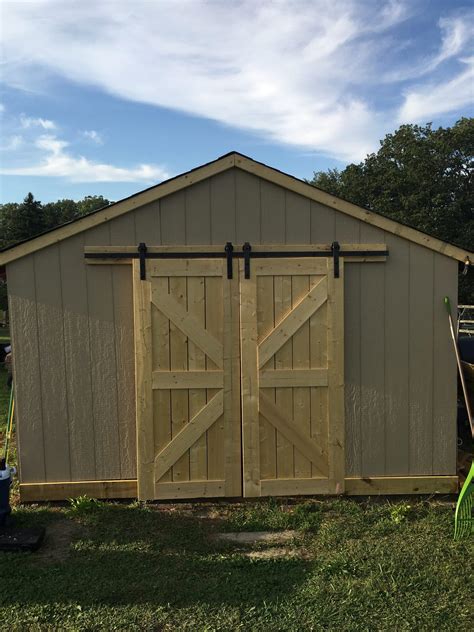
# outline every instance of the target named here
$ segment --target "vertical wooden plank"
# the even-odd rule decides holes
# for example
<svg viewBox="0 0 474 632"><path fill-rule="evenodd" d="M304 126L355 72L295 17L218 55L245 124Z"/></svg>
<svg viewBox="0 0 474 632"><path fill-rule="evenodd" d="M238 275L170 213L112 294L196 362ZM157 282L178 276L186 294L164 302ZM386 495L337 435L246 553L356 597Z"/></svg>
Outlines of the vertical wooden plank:
<svg viewBox="0 0 474 632"><path fill-rule="evenodd" d="M255 243L259 243L261 238L261 211L260 188L261 182L259 178L246 172L236 169L235 177L236 181L236 240L239 245L247 241Z"/></svg>
<svg viewBox="0 0 474 632"><path fill-rule="evenodd" d="M335 279L332 260L328 259L328 300L327 304L328 328L328 404L329 426L328 432L329 460L329 480L334 486L331 491L337 494L344 492L345 465L345 439L344 416L345 411L344 400L344 270L344 261L340 262L340 277Z"/></svg>
<svg viewBox="0 0 474 632"><path fill-rule="evenodd" d="M242 495L242 474L241 461L242 457L241 434L240 377L240 337L239 316L240 306L238 269L234 271L233 280L227 280L225 273L225 263L223 263L224 336L224 412L225 434L225 490L226 496L234 497Z"/></svg>
<svg viewBox="0 0 474 632"><path fill-rule="evenodd" d="M42 410L45 453L46 481L70 480L70 456L64 343L59 246L55 245L34 253L39 351L41 372Z"/></svg>
<svg viewBox="0 0 474 632"><path fill-rule="evenodd" d="M274 279L274 319L276 325L291 308L291 276L276 276ZM280 433L276 432L277 473L277 477L286 479L290 478L294 478L294 449L292 444ZM275 397L276 405L289 420L293 415L293 389L289 388L277 388L275 391ZM292 369L293 345L292 338L290 338L275 355L275 369Z"/></svg>
<svg viewBox="0 0 474 632"><path fill-rule="evenodd" d="M16 426L19 454L20 477L22 482L42 482L46 480L42 404L40 358L38 342L38 329L36 299L34 257L30 255L8 264L7 273L9 296L9 310L11 325L14 375L22 377L14 380L14 387L16 407Z"/></svg>
<svg viewBox="0 0 474 632"><path fill-rule="evenodd" d="M188 340L186 336L175 326L173 322L170 322L170 366L171 370L181 371L188 370L188 356L187 352ZM188 391L176 389L171 391L171 402L172 438L189 422ZM187 309L186 277L170 277L169 281L170 293L183 308ZM189 480L189 450L173 465L172 472L173 481L185 481Z"/></svg>
<svg viewBox="0 0 474 632"><path fill-rule="evenodd" d="M409 470L409 280L410 276L409 255L409 242L393 235L386 233L385 240L390 254L384 266L385 274L385 362L385 387L386 455L385 476L406 475Z"/></svg>
<svg viewBox="0 0 474 632"><path fill-rule="evenodd" d="M235 241L236 237L236 220L235 205L236 201L235 188L236 169L230 169L210 179L211 230L211 244L224 244L228 241Z"/></svg>
<svg viewBox="0 0 474 632"><path fill-rule="evenodd" d="M250 279L244 279L244 263L241 259L239 263L240 279L240 305L241 351L242 379L241 377L242 401L243 490L244 497L256 497L261 495L260 473L259 438L259 395L258 372L257 333L256 311L257 307L256 275L252 275Z"/></svg>
<svg viewBox="0 0 474 632"><path fill-rule="evenodd" d="M186 235L185 197L185 191L182 190L161 199L160 204L160 220L162 243L165 245L170 245L177 244L181 245L185 243Z"/></svg>
<svg viewBox="0 0 474 632"><path fill-rule="evenodd" d="M210 180L206 180L194 185L185 191L186 237L185 244L197 244L206 245L210 244L211 226Z"/></svg>
<svg viewBox="0 0 474 632"><path fill-rule="evenodd" d="M158 200L133 211L130 215L133 214L135 227L134 240L130 241L129 245L134 245L143 242L150 246L156 246L161 244L160 223L160 201Z"/></svg>
<svg viewBox="0 0 474 632"><path fill-rule="evenodd" d="M311 427L311 436L316 443L327 455L328 451L328 389L325 387L313 387L310 389ZM327 303L320 307L310 319L310 364L311 368L327 368L328 362L328 356L327 349L328 345L327 336L328 324ZM319 282L320 277L313 275L310 279L311 288ZM320 475L312 464L312 477L318 477Z"/></svg>
<svg viewBox="0 0 474 632"><path fill-rule="evenodd" d="M285 233L285 243L290 244L297 244L310 243L311 233L311 201L286 189L285 194L285 220L286 224Z"/></svg>
<svg viewBox="0 0 474 632"><path fill-rule="evenodd" d="M69 424L71 480L96 480L95 450L95 442L91 376L91 368L86 270L83 253L84 245L84 234L78 234L60 243L61 289L62 287L65 363ZM135 413L133 413L133 430L135 433ZM133 360L133 347L131 355Z"/></svg>
<svg viewBox="0 0 474 632"><path fill-rule="evenodd" d="M285 211L286 219L285 242L289 244L301 244L310 243L311 237L311 201L290 191L285 191ZM289 413L289 419L295 414L295 421L300 415L303 426L310 436L313 427L312 394L316 389L277 389L277 399ZM310 367L310 323L305 323L303 327L292 340L283 347L277 355L276 363L288 368L296 368L299 358L301 367ZM278 475L282 478L290 478L294 476L301 476L301 466L305 475L310 476L312 471L312 464L303 457L297 454L293 446L277 432L278 449L280 460L278 464ZM284 307L285 311L291 307L291 277L283 277L289 279L289 288L284 280L282 289L285 295ZM318 219L322 224L323 231L327 229L327 215L323 209ZM293 365L293 357L297 357L297 363ZM318 229L318 240L322 232ZM315 218L317 212L315 205Z"/></svg>
<svg viewBox="0 0 474 632"><path fill-rule="evenodd" d="M457 305L457 297L458 279L457 274L458 262L438 254L434 254L434 298L433 313L434 319L433 342L434 347L433 382L433 475L456 475L456 441L457 437L456 416L457 383L456 378L457 371L454 351L449 333L448 318L444 306L444 297L449 296L452 308Z"/></svg>
<svg viewBox="0 0 474 632"><path fill-rule="evenodd" d="M345 381L345 424L346 476L360 476L362 472L362 449L361 388L361 359L363 351L361 345L361 271L364 264L351 263L345 266L344 309ZM337 212L335 238L341 243L357 243L361 241L360 236L361 222L343 214Z"/></svg>
<svg viewBox="0 0 474 632"><path fill-rule="evenodd" d="M134 260L133 267L135 354L136 419L137 423L137 463L138 497L141 501L154 499L154 462L155 452L154 447L153 416L152 369L152 355L149 351L152 347L151 324L151 282L140 280L139 262Z"/></svg>
<svg viewBox="0 0 474 632"><path fill-rule="evenodd" d="M303 434L309 437L311 432L310 389L306 387L293 388L293 416L294 424L299 427ZM309 321L306 321L293 336L293 369L304 369L309 368L310 364L309 355ZM309 277L305 275L292 277L292 307L294 307L309 290ZM311 478L311 462L295 448L294 461L295 478Z"/></svg>
<svg viewBox="0 0 474 632"><path fill-rule="evenodd" d="M384 374L385 362L385 323L384 310L385 284L384 279L385 263L372 263L361 266L361 381L361 418L362 476L383 475L385 471L385 378ZM361 225L361 243L368 243L383 239L383 233L369 225Z"/></svg>
<svg viewBox="0 0 474 632"><path fill-rule="evenodd" d="M114 317L117 387L117 427L120 455L120 470L121 478L132 478L136 476L136 438L134 372L134 360L132 351L134 347L133 330L133 287L132 272L129 266L111 266L113 298ZM126 214L110 222L110 245L129 245L135 241L135 223L133 215Z"/></svg>
<svg viewBox="0 0 474 632"><path fill-rule="evenodd" d="M311 201L311 244L330 244L336 239L336 227L335 223L336 212L330 208L317 202Z"/></svg>
<svg viewBox="0 0 474 632"><path fill-rule="evenodd" d="M223 342L224 315L223 310L223 284L224 280L220 277L206 277L205 281L206 321L206 329L216 337L219 341ZM211 427L207 432L207 440L208 476L210 480L223 480L225 475L224 456L225 437L224 416L223 414ZM206 358L206 365L208 370L215 370L219 368L208 358ZM207 389L207 402L217 394L218 390L212 389Z"/></svg>
<svg viewBox="0 0 474 632"><path fill-rule="evenodd" d="M434 253L414 244L410 244L410 279L409 372L410 430L409 436L410 454L410 475L419 474L432 475L433 433L433 317L434 275Z"/></svg>
<svg viewBox="0 0 474 632"><path fill-rule="evenodd" d="M256 278L257 288L257 333L259 341L265 337L274 327L274 311L273 276L262 276ZM261 416L259 421L260 425L259 433L260 445L260 473L261 479L276 478L276 431L273 425ZM264 369L274 369L275 365L273 356L265 365ZM265 393L275 402L275 389L265 389Z"/></svg>
<svg viewBox="0 0 474 632"><path fill-rule="evenodd" d="M152 331L151 335L152 345L152 370L159 370L163 371L170 370L170 321L152 304L151 309L151 321ZM153 393L153 399L154 455L158 454L171 440L172 436L171 425L171 392L167 389L155 389ZM169 293L169 281L167 277L154 277L151 282L151 294L153 302L158 302L160 295ZM169 471L155 483L171 481L171 471Z"/></svg>
<svg viewBox="0 0 474 632"><path fill-rule="evenodd" d="M86 266L87 290L89 313L89 332L91 355L91 378L93 402L96 473L98 479L120 479L120 452L117 421L117 383L113 293L111 266ZM85 232L85 245L109 245L110 233L109 225L105 224Z"/></svg>
<svg viewBox="0 0 474 632"><path fill-rule="evenodd" d="M203 277L188 277L187 282L188 312L195 317L202 326L205 327L205 283ZM207 445L206 436L204 433L190 449L190 480L205 480L207 477ZM191 340L188 340L188 364L189 370L206 370L206 360L204 352ZM206 389L189 389L189 418L192 419L206 404Z"/></svg>
<svg viewBox="0 0 474 632"><path fill-rule="evenodd" d="M261 194L261 242L271 244L285 244L285 190L282 188L269 182L262 180L260 184Z"/></svg>

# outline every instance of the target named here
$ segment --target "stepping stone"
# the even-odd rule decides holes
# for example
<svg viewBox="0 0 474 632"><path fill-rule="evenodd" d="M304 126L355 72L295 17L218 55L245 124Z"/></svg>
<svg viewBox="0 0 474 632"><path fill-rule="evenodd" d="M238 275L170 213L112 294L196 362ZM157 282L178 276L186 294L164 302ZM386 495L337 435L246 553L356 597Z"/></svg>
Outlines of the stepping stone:
<svg viewBox="0 0 474 632"><path fill-rule="evenodd" d="M220 533L216 535L218 539L239 544L253 544L257 543L276 544L280 544L290 542L296 537L297 532L293 530L285 530L287 531L273 532L268 531L252 532L240 532Z"/></svg>

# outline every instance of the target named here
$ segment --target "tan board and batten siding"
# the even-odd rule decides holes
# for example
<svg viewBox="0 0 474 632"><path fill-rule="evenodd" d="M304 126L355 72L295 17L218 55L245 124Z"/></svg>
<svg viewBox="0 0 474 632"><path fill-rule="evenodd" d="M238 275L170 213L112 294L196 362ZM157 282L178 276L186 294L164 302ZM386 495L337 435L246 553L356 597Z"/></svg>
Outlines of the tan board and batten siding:
<svg viewBox="0 0 474 632"><path fill-rule="evenodd" d="M136 479L132 277L130 265L90 266L84 264L84 246L134 245L143 240L149 245L243 244L325 244L333 242L387 244L390 253L386 263L352 263L345 267L345 391L346 477L456 475L456 371L442 299L447 294L457 304L457 261L279 186L238 168L232 168L7 264L15 370L21 377L16 386L22 483Z"/></svg>

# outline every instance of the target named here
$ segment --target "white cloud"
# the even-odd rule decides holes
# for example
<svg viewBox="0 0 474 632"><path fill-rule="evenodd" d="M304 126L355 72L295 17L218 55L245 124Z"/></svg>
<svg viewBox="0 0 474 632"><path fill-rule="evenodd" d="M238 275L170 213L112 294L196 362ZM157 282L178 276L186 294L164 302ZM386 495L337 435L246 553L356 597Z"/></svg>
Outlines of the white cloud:
<svg viewBox="0 0 474 632"><path fill-rule="evenodd" d="M66 151L69 143L52 135L41 135L34 143L36 149L39 150L40 156L35 164L28 166L20 166L4 168L0 168L0 173L5 175L63 177L72 182L137 182L154 183L167 179L169 175L164 168L157 165L143 164L130 168L126 168L92 161L83 156L75 156Z"/></svg>
<svg viewBox="0 0 474 632"><path fill-rule="evenodd" d="M36 118L28 117L21 113L20 118L20 124L23 129L28 129L36 127L39 127L45 130L51 130L56 129L56 125L53 121L46 119L40 118Z"/></svg>
<svg viewBox="0 0 474 632"><path fill-rule="evenodd" d="M24 141L23 137L20 135L13 135L8 138L4 144L0 146L0 150L5 151L14 151L19 149L23 145Z"/></svg>
<svg viewBox="0 0 474 632"><path fill-rule="evenodd" d="M462 54L464 50L469 50L474 34L474 13L471 12L450 17L441 18L438 23L441 33L441 42L438 51L432 55L423 57L415 63L411 63L407 66L402 66L391 70L385 73L383 79L386 82L406 81L410 79L415 79L430 74L435 70L444 62L454 58Z"/></svg>
<svg viewBox="0 0 474 632"><path fill-rule="evenodd" d="M406 93L404 102L399 113L399 121L421 121L425 122L431 117L448 113L465 108L472 113L474 100L474 57L462 60L467 65L466 69L450 79L439 83L429 83Z"/></svg>
<svg viewBox="0 0 474 632"><path fill-rule="evenodd" d="M390 95L390 107L377 104L377 92L380 83L416 78L439 69L447 59L454 60L465 54L470 31L460 16L446 17L439 22L441 41L437 51L428 57L424 54L413 60L408 70L400 50L397 26L423 8L413 0L289 0L285 2L265 0L241 0L235 2L180 0L179 10L175 1L104 2L92 4L75 0L64 3L45 0L32 3L5 3L2 10L9 27L3 34L4 65L2 70L6 81L16 86L20 80L28 90L46 71L80 84L92 85L121 98L179 110L259 134L265 138L311 151L327 153L344 160L357 160L376 148L378 139L392 129L403 97L395 85L396 95ZM403 106L401 113L423 109L421 99L416 106ZM420 96L423 89L413 84L411 94Z"/></svg>
<svg viewBox="0 0 474 632"><path fill-rule="evenodd" d="M5 111L5 107L3 103L0 103L0 113L6 112Z"/></svg>
<svg viewBox="0 0 474 632"><path fill-rule="evenodd" d="M96 144L101 145L103 144L103 140L100 134L95 130L85 130L81 133L86 139L90 140Z"/></svg>

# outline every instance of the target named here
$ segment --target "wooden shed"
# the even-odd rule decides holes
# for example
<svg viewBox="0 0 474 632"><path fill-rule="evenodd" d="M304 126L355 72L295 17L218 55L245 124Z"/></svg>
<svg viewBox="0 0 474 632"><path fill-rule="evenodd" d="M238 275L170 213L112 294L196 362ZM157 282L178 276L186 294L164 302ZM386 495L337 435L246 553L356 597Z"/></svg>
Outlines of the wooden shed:
<svg viewBox="0 0 474 632"><path fill-rule="evenodd" d="M442 298L447 294L456 306L458 266L473 254L328 194L286 174L235 152L0 253L0 263L7 266L17 409L21 498L25 500L63 499L85 493L93 497L159 499L317 494L426 493L456 491L456 366Z"/></svg>

